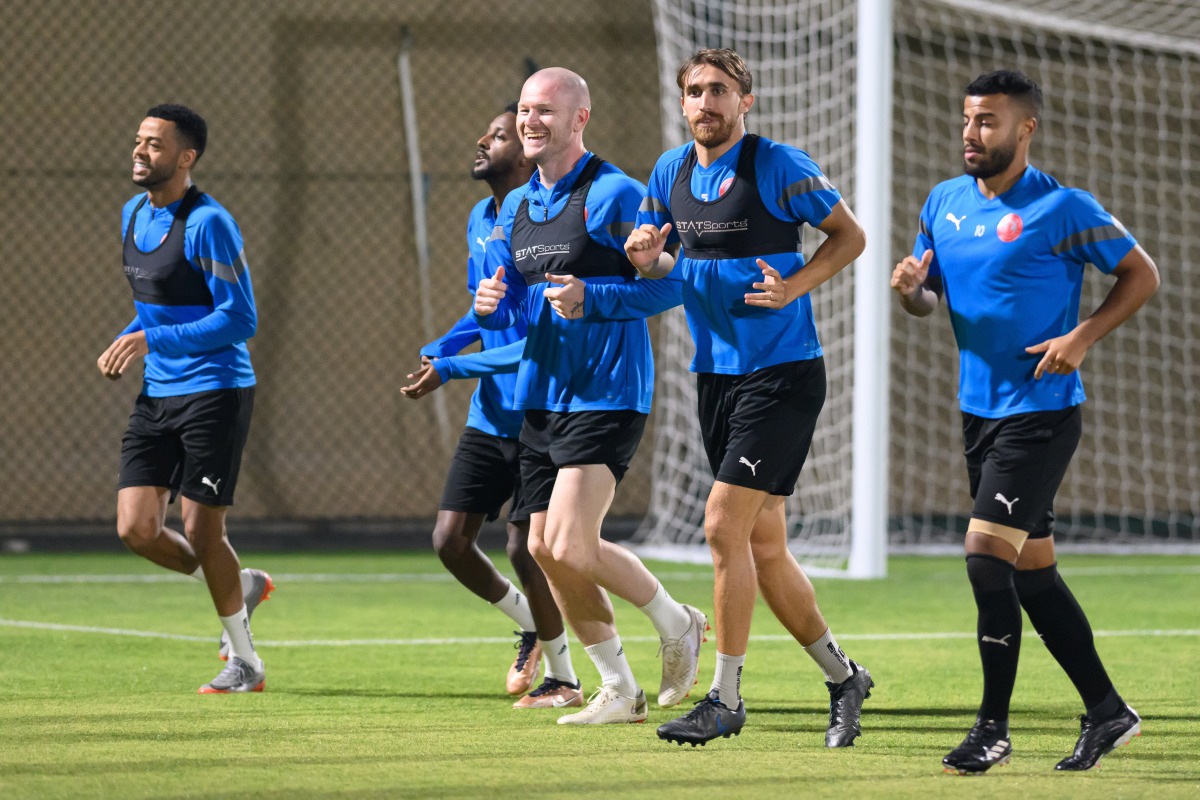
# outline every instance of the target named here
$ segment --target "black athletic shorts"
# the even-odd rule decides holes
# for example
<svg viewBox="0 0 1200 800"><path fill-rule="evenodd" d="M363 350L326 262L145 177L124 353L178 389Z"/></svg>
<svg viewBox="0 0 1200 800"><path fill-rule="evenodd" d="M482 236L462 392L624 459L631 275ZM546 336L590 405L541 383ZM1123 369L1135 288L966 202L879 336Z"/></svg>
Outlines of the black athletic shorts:
<svg viewBox="0 0 1200 800"><path fill-rule="evenodd" d="M823 358L779 364L743 375L697 374L698 413L703 441L714 476L722 482L784 496L792 494L808 454L817 422L826 394L826 376Z"/></svg>
<svg viewBox="0 0 1200 800"><path fill-rule="evenodd" d="M548 508L558 470L563 467L604 464L620 483L639 445L648 415L632 410L563 412L527 409L520 437L521 480L523 489L523 504L521 510L528 514L544 511Z"/></svg>
<svg viewBox="0 0 1200 800"><path fill-rule="evenodd" d="M157 398L139 394L122 441L118 489L140 486L166 487L170 489L172 502L178 494L196 502L212 506L232 506L244 446L248 435L253 407L254 387L223 389L178 396Z"/></svg>
<svg viewBox="0 0 1200 800"><path fill-rule="evenodd" d="M512 498L508 518L511 523L528 520L528 513L520 511L521 499L519 440L499 437L468 426L462 434L451 462L439 508L442 510L486 515L488 522L498 518L501 508L508 499Z"/></svg>
<svg viewBox="0 0 1200 800"><path fill-rule="evenodd" d="M992 420L963 412L963 439L971 495L974 501L972 517L1029 532L1031 539L1050 537L1053 532L1053 501L1081 437L1082 425L1081 409L1078 405L1063 410L1020 414Z"/></svg>

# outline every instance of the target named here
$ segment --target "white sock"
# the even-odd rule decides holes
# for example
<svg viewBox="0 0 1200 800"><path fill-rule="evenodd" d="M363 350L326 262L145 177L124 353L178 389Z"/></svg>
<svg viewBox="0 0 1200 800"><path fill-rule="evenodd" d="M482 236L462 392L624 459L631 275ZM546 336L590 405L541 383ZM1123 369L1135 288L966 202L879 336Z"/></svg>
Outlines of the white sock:
<svg viewBox="0 0 1200 800"><path fill-rule="evenodd" d="M229 637L231 657L236 656L256 669L262 669L262 663L256 651L252 642L247 613L244 606L233 615L227 617L223 616L219 617L223 626Z"/></svg>
<svg viewBox="0 0 1200 800"><path fill-rule="evenodd" d="M614 687L623 696L635 699L641 690L633 676L618 636L606 641L584 648L599 671L602 685Z"/></svg>
<svg viewBox="0 0 1200 800"><path fill-rule="evenodd" d="M716 690L722 703L731 709L737 709L740 699L740 688L742 672L746 656L731 656L718 652L714 677L711 689Z"/></svg>
<svg viewBox="0 0 1200 800"><path fill-rule="evenodd" d="M501 600L490 604L495 608L504 613L514 621L521 631L535 631L536 627L528 603L528 599L510 582L506 593Z"/></svg>
<svg viewBox="0 0 1200 800"><path fill-rule="evenodd" d="M692 622L691 617L684 607L672 598L660 582L656 592L649 603L640 607L641 611L647 615L661 638L677 639L686 634Z"/></svg>
<svg viewBox="0 0 1200 800"><path fill-rule="evenodd" d="M828 628L818 640L803 648L817 664L823 672L827 682L840 684L853 675L849 660L839 646Z"/></svg>
<svg viewBox="0 0 1200 800"><path fill-rule="evenodd" d="M558 637L549 641L540 641L546 667L544 677L575 685L579 682L572 665L567 635L565 631Z"/></svg>
<svg viewBox="0 0 1200 800"><path fill-rule="evenodd" d="M206 579L203 570L201 566L199 566L188 576L202 583L206 583Z"/></svg>
<svg viewBox="0 0 1200 800"><path fill-rule="evenodd" d="M240 570L239 576L241 583L243 595L244 596L249 592L254 580L249 569L244 568Z"/></svg>

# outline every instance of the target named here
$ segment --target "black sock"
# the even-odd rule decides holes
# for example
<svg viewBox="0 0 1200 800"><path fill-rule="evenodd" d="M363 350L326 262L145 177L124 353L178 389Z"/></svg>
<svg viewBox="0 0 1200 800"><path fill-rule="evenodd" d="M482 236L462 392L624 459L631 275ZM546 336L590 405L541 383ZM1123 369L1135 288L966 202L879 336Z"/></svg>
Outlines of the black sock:
<svg viewBox="0 0 1200 800"><path fill-rule="evenodd" d="M1021 608L1013 582L1014 566L1003 560L986 554L971 554L966 557L968 575L973 589L978 611L978 644L983 670L984 685L983 698L979 712L981 718L1007 721L1010 701L1014 686L1020 650L1022 621Z"/></svg>
<svg viewBox="0 0 1200 800"><path fill-rule="evenodd" d="M1078 691L1089 715L1101 719L1113 716L1124 707L1124 702L1116 692L1096 651L1091 628L1085 614L1057 571L1056 564L1037 570L1018 571L1013 578L1020 602L1049 651L1063 669Z"/></svg>

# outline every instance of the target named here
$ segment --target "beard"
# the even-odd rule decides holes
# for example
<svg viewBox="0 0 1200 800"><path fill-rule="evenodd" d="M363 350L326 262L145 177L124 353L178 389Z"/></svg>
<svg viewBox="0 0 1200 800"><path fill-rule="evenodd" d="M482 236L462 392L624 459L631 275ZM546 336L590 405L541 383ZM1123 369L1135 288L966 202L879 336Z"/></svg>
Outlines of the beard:
<svg viewBox="0 0 1200 800"><path fill-rule="evenodd" d="M153 189L166 183L172 179L176 172L176 168L173 166L161 166L156 168L152 166L147 174L139 177L135 176L132 179L135 184L146 189Z"/></svg>
<svg viewBox="0 0 1200 800"><path fill-rule="evenodd" d="M964 161L964 173L977 179L987 179L1004 172L1012 163L1015 158L1016 150L1016 140L982 151L983 159L973 165Z"/></svg>
<svg viewBox="0 0 1200 800"><path fill-rule="evenodd" d="M689 119L689 127L695 141L702 146L711 148L720 146L731 138L736 127L736 120L730 121L714 115L702 115L695 120ZM702 127L698 125L698 121L707 117L718 122L717 126Z"/></svg>

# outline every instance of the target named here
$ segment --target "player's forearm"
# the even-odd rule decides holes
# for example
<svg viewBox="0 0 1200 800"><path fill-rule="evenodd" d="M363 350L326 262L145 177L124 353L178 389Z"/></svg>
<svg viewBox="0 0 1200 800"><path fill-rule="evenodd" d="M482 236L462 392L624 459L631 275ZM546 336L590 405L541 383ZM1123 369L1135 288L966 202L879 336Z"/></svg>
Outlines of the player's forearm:
<svg viewBox="0 0 1200 800"><path fill-rule="evenodd" d="M1160 284L1157 268L1129 270L1118 275L1116 281L1103 302L1088 318L1079 323L1072 333L1082 339L1089 347L1113 331L1131 317L1155 292Z"/></svg>
<svg viewBox="0 0 1200 800"><path fill-rule="evenodd" d="M788 300L791 301L808 293L834 276L860 255L865 247L865 234L856 226L832 234L820 245L809 262L800 270L785 280Z"/></svg>
<svg viewBox="0 0 1200 800"><path fill-rule="evenodd" d="M601 284L589 284L587 291L585 316L590 319L608 321L624 321L649 318L683 303L682 284L679 280L637 280L623 283Z"/></svg>
<svg viewBox="0 0 1200 800"><path fill-rule="evenodd" d="M128 334L137 332L143 330L143 326L140 317L136 316L133 319L115 338L119 338Z"/></svg>
<svg viewBox="0 0 1200 800"><path fill-rule="evenodd" d="M647 279L657 280L665 277L671 273L675 265L676 261L675 257L669 252L663 252L657 258L654 263L644 268L639 267L635 264L635 268L640 276Z"/></svg>
<svg viewBox="0 0 1200 800"><path fill-rule="evenodd" d="M189 355L218 349L247 340L255 334L257 321L255 310L229 309L217 308L213 313L192 322L157 327L146 330L146 340L150 351L169 355Z"/></svg>
<svg viewBox="0 0 1200 800"><path fill-rule="evenodd" d="M470 312L457 321L446 334L421 348L419 354L426 357L437 358L454 355L480 339L479 326Z"/></svg>
<svg viewBox="0 0 1200 800"><path fill-rule="evenodd" d="M919 317L931 315L938 305L939 299L937 293L923 285L908 295L898 293L900 303L902 308L911 315Z"/></svg>

